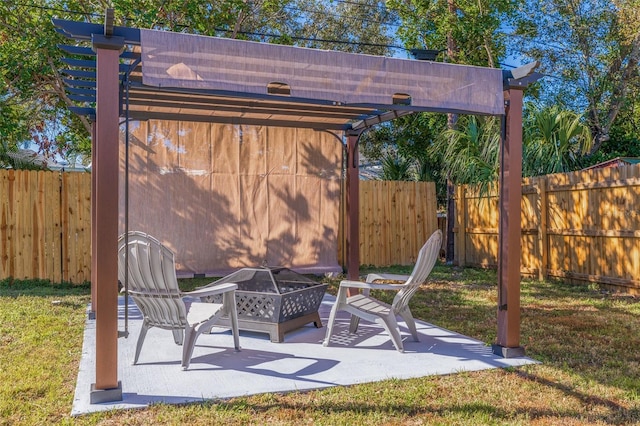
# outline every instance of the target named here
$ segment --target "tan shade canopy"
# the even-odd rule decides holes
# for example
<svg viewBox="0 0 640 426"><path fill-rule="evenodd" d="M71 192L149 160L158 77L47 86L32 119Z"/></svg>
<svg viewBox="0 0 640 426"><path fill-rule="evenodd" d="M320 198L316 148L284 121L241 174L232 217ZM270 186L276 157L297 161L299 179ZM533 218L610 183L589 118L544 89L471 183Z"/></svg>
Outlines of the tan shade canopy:
<svg viewBox="0 0 640 426"><path fill-rule="evenodd" d="M330 132L306 129L150 120L130 123L128 195L129 199L128 222L129 229L142 231L155 236L175 252L177 272L181 275L205 274L221 276L242 267L263 265L286 266L305 273L343 272L337 260L342 154L341 137ZM120 233L125 232L125 146L122 132L120 163Z"/></svg>
<svg viewBox="0 0 640 426"><path fill-rule="evenodd" d="M102 25L59 20L53 20L61 33L78 41L124 45L125 49L120 56L121 112L133 120L163 119L202 122L356 131L414 112L422 111L488 115L504 115L503 72L497 69L329 51L186 34L114 26L110 36L99 36L104 30ZM64 70L70 98L79 105L70 108L77 114L95 116L95 53L91 48L76 46L60 46L70 55L87 59L68 58L64 60L72 69Z"/></svg>
<svg viewBox="0 0 640 426"><path fill-rule="evenodd" d="M504 114L502 72L498 69L466 66L320 50L150 30L140 30L142 58L142 85L168 89L191 89L211 91L228 96L239 95L290 103L312 101L321 105L336 107L358 107L362 109L336 109L334 113L340 113L342 122L353 121L371 114L371 110L453 111L495 115ZM271 118L272 112L267 105L260 119ZM292 110L291 115L301 112Z"/></svg>

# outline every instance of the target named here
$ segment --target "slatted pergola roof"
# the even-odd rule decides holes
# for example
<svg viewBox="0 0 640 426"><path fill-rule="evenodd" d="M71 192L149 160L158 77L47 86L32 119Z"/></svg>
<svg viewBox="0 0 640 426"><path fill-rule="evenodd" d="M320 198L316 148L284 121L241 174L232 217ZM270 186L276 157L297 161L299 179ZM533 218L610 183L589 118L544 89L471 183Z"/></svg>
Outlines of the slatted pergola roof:
<svg viewBox="0 0 640 426"><path fill-rule="evenodd" d="M326 51L185 34L146 30L114 26L111 38L119 38L125 47L120 55L121 109L128 109L128 118L136 120L161 119L356 131L410 113L424 111L503 115L502 72L496 69ZM71 57L64 60L70 69L63 70L70 98L79 104L72 109L79 114L94 115L96 67L95 53L90 47L64 45L60 47ZM60 32L82 44L92 40L92 35L104 32L102 25L53 20Z"/></svg>

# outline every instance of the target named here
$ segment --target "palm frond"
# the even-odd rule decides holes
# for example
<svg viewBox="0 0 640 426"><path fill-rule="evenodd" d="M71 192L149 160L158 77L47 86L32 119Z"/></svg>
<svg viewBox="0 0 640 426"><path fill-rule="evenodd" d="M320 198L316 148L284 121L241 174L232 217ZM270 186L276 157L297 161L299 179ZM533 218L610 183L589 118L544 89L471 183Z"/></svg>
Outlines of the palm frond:
<svg viewBox="0 0 640 426"><path fill-rule="evenodd" d="M412 160L393 153L386 153L383 157L381 161L382 170L381 177L382 180L396 180L401 181L412 180L411 171L413 164Z"/></svg>
<svg viewBox="0 0 640 426"><path fill-rule="evenodd" d="M525 130L523 134L523 175L532 176L571 171L579 168L583 157L591 148L593 141L589 127L584 122L583 117L571 111L563 110L556 106L543 108L533 107L528 119L525 123Z"/></svg>

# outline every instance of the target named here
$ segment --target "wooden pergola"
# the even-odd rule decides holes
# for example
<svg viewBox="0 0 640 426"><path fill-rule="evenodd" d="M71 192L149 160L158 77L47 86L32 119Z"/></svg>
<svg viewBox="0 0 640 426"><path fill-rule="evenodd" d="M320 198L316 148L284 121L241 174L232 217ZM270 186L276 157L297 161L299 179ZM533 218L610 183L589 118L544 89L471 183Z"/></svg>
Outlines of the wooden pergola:
<svg viewBox="0 0 640 426"><path fill-rule="evenodd" d="M349 279L357 279L359 274L358 195L358 140L363 130L403 115L424 111L504 116L504 128L500 164L500 207L498 277L497 342L493 347L494 353L506 357L522 356L524 351L520 344L520 221L523 91L531 80L532 66L507 72L495 69L316 50L114 26L112 11L108 9L104 25L60 20L53 21L59 32L78 43L60 48L75 58L64 60L71 68L64 71L70 99L79 103L72 111L92 118L92 308L96 321L96 380L91 389L91 403L122 400L122 388L117 375L118 349L118 278L117 274L119 130L121 120L161 119L338 130L345 133L347 147L347 270Z"/></svg>

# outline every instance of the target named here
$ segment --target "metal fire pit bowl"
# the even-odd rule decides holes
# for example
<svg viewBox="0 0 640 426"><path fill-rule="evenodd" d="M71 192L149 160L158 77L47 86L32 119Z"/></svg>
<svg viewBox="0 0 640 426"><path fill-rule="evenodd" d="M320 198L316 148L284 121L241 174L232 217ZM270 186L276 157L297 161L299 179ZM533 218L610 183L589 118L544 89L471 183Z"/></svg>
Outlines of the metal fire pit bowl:
<svg viewBox="0 0 640 426"><path fill-rule="evenodd" d="M318 310L328 285L319 283L283 267L262 267L258 268L243 268L204 287L225 283L235 283L239 286L235 293L239 326L241 330L269 332L271 342L283 342L285 333L311 322L318 328L322 327ZM206 302L221 303L222 299L221 295L200 298ZM223 319L223 325L230 325L228 319Z"/></svg>

